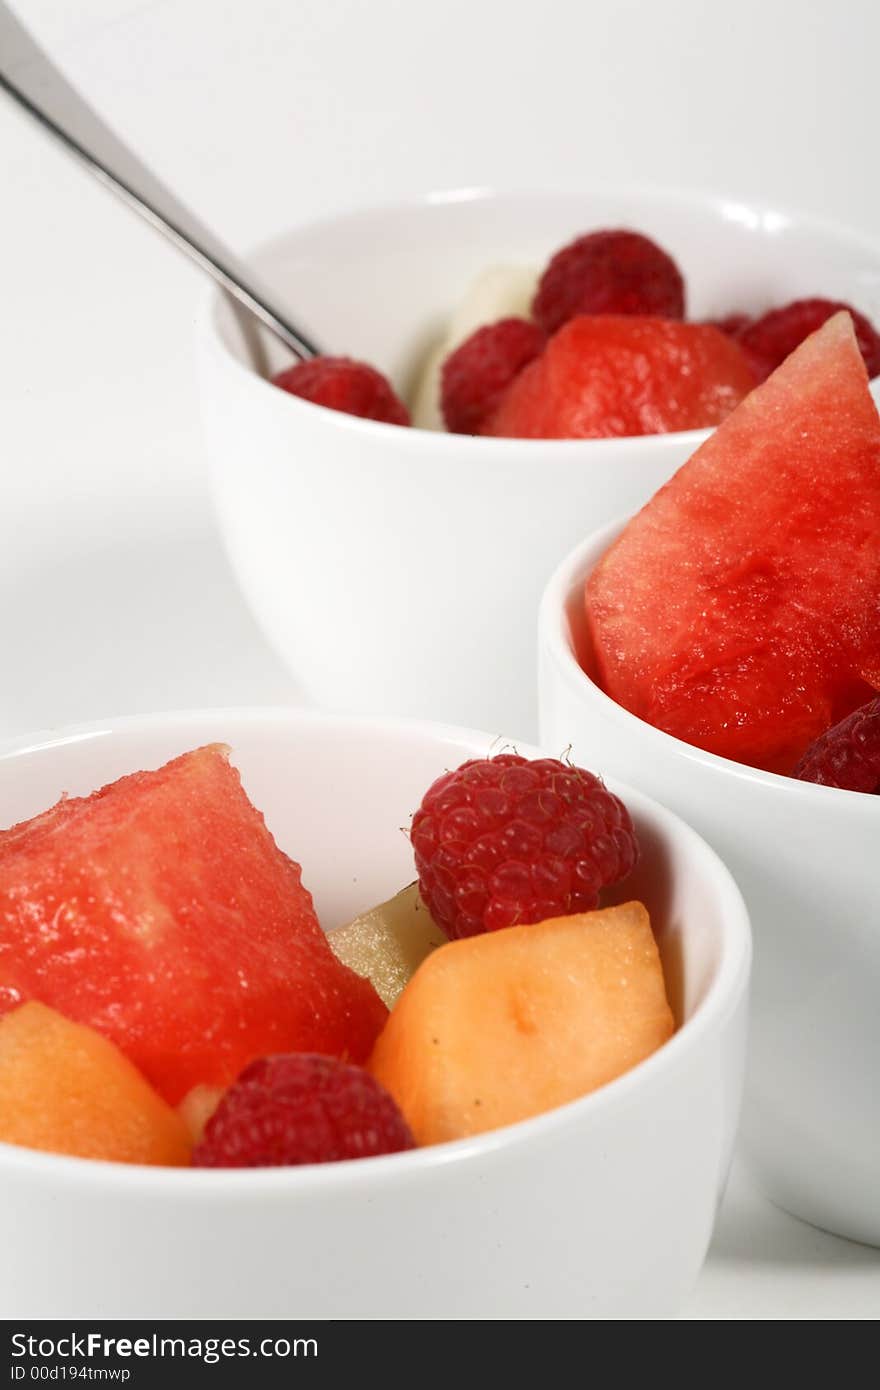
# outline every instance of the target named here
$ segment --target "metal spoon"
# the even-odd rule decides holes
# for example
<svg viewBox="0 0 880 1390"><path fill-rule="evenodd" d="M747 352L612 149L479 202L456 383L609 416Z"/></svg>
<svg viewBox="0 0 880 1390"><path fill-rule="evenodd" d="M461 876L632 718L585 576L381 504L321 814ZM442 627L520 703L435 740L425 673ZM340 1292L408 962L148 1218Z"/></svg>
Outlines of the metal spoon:
<svg viewBox="0 0 880 1390"><path fill-rule="evenodd" d="M0 87L89 171L197 263L276 335L302 361L320 354L319 346L296 326L278 306L272 290L184 206L114 134L66 80L4 3L0 3Z"/></svg>

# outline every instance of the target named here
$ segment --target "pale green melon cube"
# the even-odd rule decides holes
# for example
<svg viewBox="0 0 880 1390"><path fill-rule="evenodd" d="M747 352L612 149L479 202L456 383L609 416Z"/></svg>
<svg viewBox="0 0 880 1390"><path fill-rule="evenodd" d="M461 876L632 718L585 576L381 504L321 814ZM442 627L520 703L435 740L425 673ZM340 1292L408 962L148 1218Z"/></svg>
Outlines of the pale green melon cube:
<svg viewBox="0 0 880 1390"><path fill-rule="evenodd" d="M369 978L380 996L390 1009L417 968L430 952L447 941L445 934L437 927L420 897L417 883L413 883L389 900L360 915L347 925L330 931L327 937L338 958L358 974Z"/></svg>

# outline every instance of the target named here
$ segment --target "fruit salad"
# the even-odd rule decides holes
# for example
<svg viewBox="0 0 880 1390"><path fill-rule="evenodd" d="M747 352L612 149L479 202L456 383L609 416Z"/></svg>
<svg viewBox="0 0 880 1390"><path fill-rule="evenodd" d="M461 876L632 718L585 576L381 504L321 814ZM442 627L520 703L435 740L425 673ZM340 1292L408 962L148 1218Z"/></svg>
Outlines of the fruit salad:
<svg viewBox="0 0 880 1390"><path fill-rule="evenodd" d="M613 699L640 718L692 745L754 767L861 793L880 794L880 419L869 386L858 322L841 311L806 338L730 416L624 529L599 562L586 584L586 613L600 684Z"/></svg>
<svg viewBox="0 0 880 1390"><path fill-rule="evenodd" d="M626 807L597 777L567 762L506 754L467 762L433 782L411 822L415 880L347 925L324 934L299 866L278 847L222 745L209 745L184 754L155 771L135 772L83 798L66 797L35 818L0 832L0 1141L80 1157L152 1165L230 1168L311 1164L384 1155L473 1135L533 1116L601 1087L661 1047L674 1030L657 943L641 902L602 906L604 891L625 881L639 858L638 838Z"/></svg>
<svg viewBox="0 0 880 1390"><path fill-rule="evenodd" d="M430 352L414 389L410 410L376 369L343 357L325 357L289 368L272 378L280 388L324 406L373 420L464 434L519 438L562 439L632 436L715 427L809 335L840 310L849 310L869 376L880 374L880 337L864 314L838 301L811 296L752 315L735 306L723 317L701 323L686 319L686 280L672 256L648 236L629 229L599 229L579 236L555 253L541 272L525 266L495 266L479 277L453 315L441 342Z"/></svg>

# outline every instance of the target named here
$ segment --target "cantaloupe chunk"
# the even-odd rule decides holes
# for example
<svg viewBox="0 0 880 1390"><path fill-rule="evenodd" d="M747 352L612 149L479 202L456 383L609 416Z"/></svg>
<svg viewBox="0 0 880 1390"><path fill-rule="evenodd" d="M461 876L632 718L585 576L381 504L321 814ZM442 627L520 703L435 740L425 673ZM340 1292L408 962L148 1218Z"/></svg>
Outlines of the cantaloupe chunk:
<svg viewBox="0 0 880 1390"><path fill-rule="evenodd" d="M0 1141L75 1156L144 1164L185 1165L189 1160L190 1140L184 1123L115 1045L87 1026L76 1024L39 1002L28 1002L0 1017Z"/></svg>
<svg viewBox="0 0 880 1390"><path fill-rule="evenodd" d="M387 1007L393 1007L405 985L428 954L447 941L446 935L434 922L420 896L418 883L413 883L388 900L362 914L351 922L328 933L328 939L339 960L358 974L368 978Z"/></svg>
<svg viewBox="0 0 880 1390"><path fill-rule="evenodd" d="M639 902L510 928L450 943L429 955L404 990L377 1041L367 1067L395 1097L420 1145L456 1139L528 1118L584 1095L619 1076L660 1047L675 1031L659 956L647 911Z"/></svg>

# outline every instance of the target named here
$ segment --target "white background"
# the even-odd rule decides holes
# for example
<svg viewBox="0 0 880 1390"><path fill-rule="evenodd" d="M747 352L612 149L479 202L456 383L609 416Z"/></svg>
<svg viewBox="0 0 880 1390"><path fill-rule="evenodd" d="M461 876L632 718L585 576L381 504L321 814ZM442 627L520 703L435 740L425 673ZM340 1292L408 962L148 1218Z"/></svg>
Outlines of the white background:
<svg viewBox="0 0 880 1390"><path fill-rule="evenodd" d="M537 188L639 182L702 187L816 212L880 235L880 191L875 172L880 6L870 0L745 0L727 6L696 0L284 0L17 0L17 13L95 105L197 211L239 250L315 213L434 188L491 185ZM244 611L219 546L207 494L193 378L191 335L200 282L197 274L66 161L8 103L0 105L0 735L104 715L185 705L284 701L293 688ZM686 1313L696 1318L867 1317L880 1314L880 1255L815 1232L767 1206L736 1173L706 1270Z"/></svg>

